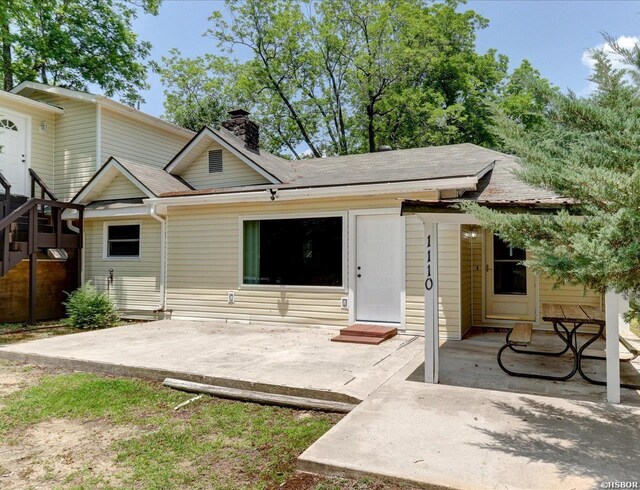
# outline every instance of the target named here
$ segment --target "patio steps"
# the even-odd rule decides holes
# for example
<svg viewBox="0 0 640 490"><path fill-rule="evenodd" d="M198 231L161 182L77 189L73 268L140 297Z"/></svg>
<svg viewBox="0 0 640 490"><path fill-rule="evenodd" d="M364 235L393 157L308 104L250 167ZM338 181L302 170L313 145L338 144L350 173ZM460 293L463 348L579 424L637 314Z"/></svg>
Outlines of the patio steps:
<svg viewBox="0 0 640 490"><path fill-rule="evenodd" d="M397 328L378 325L373 325L355 324L340 330L340 335L332 338L331 341L335 342L354 343L372 345L377 345L394 336L397 334Z"/></svg>

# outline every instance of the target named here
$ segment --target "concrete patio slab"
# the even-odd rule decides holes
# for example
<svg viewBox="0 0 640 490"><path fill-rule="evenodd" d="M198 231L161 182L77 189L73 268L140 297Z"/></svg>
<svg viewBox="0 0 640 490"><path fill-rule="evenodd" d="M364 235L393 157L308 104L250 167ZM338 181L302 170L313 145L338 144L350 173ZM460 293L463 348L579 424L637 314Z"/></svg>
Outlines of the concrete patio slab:
<svg viewBox="0 0 640 490"><path fill-rule="evenodd" d="M320 474L359 477L370 475L430 488L439 487L471 489L577 489L596 488L604 481L638 481L638 442L640 438L640 408L557 398L444 385L432 385L404 380L404 376L420 365L415 362L382 386L300 456L298 464L301 470Z"/></svg>
<svg viewBox="0 0 640 490"><path fill-rule="evenodd" d="M54 365L78 370L159 380L169 377L222 386L351 403L360 402L423 351L423 344L413 336L399 335L377 346L334 343L329 340L339 332L333 329L246 325L209 322L165 320L38 340L0 347L0 357L20 362Z"/></svg>

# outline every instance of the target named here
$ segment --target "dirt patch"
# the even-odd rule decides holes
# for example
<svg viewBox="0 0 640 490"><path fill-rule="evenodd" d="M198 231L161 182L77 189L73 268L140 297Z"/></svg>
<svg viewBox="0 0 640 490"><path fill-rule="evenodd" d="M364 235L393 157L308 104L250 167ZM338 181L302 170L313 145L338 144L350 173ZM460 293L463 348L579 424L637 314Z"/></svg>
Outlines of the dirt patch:
<svg viewBox="0 0 640 490"><path fill-rule="evenodd" d="M47 487L54 487L63 483L67 485L80 485L88 479L116 487L125 470L115 463L115 454L109 449L116 440L132 437L138 433L140 429L124 426L114 426L102 421L83 422L58 419L40 423L17 435L10 435L0 446L0 460L2 464L0 479L0 486L7 490L16 490L46 484Z"/></svg>
<svg viewBox="0 0 640 490"><path fill-rule="evenodd" d="M47 372L43 369L31 366L20 365L16 365L0 360L0 408L2 405L2 398L14 392L36 384Z"/></svg>

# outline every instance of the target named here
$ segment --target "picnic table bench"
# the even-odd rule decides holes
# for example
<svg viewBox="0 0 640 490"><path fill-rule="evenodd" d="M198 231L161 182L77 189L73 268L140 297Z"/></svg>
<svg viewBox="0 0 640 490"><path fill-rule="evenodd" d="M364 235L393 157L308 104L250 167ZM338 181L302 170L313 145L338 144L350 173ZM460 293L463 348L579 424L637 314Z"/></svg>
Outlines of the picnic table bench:
<svg viewBox="0 0 640 490"><path fill-rule="evenodd" d="M544 303L541 307L542 319L551 323L555 332L562 341L563 346L560 350L552 351L540 351L528 349L527 346L531 343L533 325L529 323L518 323L507 335L505 344L501 347L497 355L498 364L503 371L514 376L561 381L565 381L571 378L577 373L590 384L607 385L604 381L593 380L585 373L582 367L582 359L604 359L604 356L591 354L587 349L603 335L606 322L604 311L589 305L566 305ZM573 359L573 366L570 372L564 375L553 375L519 372L506 368L502 361L502 356L506 349L521 354L559 357L569 352ZM585 325L595 326L596 330L582 345L578 345L578 330ZM639 390L637 385L627 385L623 384L621 386ZM630 360L634 358L639 354L635 352Z"/></svg>

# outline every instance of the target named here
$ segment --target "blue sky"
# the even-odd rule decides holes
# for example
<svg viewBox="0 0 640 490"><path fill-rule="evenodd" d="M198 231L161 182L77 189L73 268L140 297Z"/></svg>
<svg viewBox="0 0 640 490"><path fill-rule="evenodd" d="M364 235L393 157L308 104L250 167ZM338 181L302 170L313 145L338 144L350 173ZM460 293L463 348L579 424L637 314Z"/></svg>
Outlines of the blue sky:
<svg viewBox="0 0 640 490"><path fill-rule="evenodd" d="M626 1L498 0L471 0L462 8L475 10L490 20L490 27L478 33L477 48L481 53L492 47L509 57L512 68L526 58L546 77L563 90L570 89L580 94L588 93L590 85L587 80L589 69L584 52L603 43L600 32L605 31L616 37L624 36L631 39L640 36L640 1ZM201 35L209 27L208 16L215 10L225 10L224 2L208 0L164 0L158 17L144 16L137 19L134 27L141 37L153 43L152 58L158 59L174 47L179 48L184 55L193 56L217 51L215 42ZM150 74L151 89L144 94L146 101L140 109L159 117L163 112L163 88L155 75Z"/></svg>

